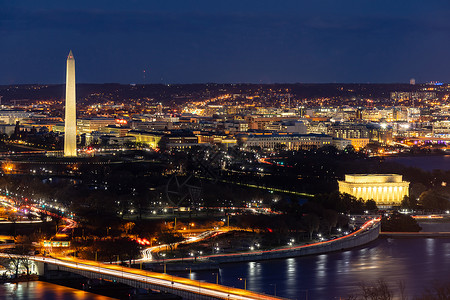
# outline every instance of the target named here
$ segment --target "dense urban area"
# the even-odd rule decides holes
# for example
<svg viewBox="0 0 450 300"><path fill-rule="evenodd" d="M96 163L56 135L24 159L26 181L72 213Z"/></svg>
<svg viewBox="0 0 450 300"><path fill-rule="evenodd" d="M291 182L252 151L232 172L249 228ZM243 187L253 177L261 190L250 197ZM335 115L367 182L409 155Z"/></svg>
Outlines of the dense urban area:
<svg viewBox="0 0 450 300"><path fill-rule="evenodd" d="M417 218L449 219L450 169L430 170L398 163L393 157L434 157L447 155L450 148L450 85L437 82L416 85L413 79L410 84L214 84L166 85L78 84L76 113L77 157L64 157L64 85L26 85L0 86L0 235L0 248L4 248L0 271L5 281L29 278L35 273L29 255L60 257L109 263L161 272L211 268L230 255L285 251L351 237L370 222L381 221L381 232L420 232ZM372 292L386 292L385 282L379 282ZM353 185L370 179L370 185ZM445 291L448 286L439 286L436 290Z"/></svg>

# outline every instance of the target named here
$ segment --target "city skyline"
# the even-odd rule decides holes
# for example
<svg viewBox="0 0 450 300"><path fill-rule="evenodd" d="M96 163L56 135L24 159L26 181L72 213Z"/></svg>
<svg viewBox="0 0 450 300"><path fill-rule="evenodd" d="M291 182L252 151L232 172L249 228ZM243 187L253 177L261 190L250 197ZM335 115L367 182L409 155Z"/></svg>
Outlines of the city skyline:
<svg viewBox="0 0 450 300"><path fill-rule="evenodd" d="M417 1L362 3L309 3L302 1L288 1L281 5L252 1L217 4L201 1L190 3L175 1L164 3L149 3L134 0L132 4L81 1L74 5L44 1L38 6L29 1L18 3L4 3L1 18L0 34L6 46L0 49L2 75L0 75L0 84L41 83L63 83L64 72L59 63L69 48L73 49L79 59L78 82L95 83L115 82L126 83L203 83L207 82L230 83L275 83L279 82L326 83L408 82L413 77L418 83L432 81L450 82L450 75L446 70L450 60L445 51L448 46L447 36L450 29L446 17L450 8L448 3L436 0L425 6ZM31 47L34 55L26 55Z"/></svg>
<svg viewBox="0 0 450 300"><path fill-rule="evenodd" d="M216 299L253 300L310 299L438 299L450 294L449 268L450 230L450 76L449 67L450 1L376 1L232 0L219 2L203 0L131 1L101 0L66 1L0 1L0 253L0 296L17 299Z"/></svg>

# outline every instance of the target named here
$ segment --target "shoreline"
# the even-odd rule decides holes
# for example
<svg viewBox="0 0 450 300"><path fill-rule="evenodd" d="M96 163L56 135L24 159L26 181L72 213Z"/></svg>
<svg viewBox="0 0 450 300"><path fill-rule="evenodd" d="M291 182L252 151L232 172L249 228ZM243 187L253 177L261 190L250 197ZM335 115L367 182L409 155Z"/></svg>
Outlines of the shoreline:
<svg viewBox="0 0 450 300"><path fill-rule="evenodd" d="M295 257L321 254L345 250L361 246L370 243L378 238L381 228L381 224L380 220L372 220L367 222L358 230L346 236L332 240L286 248L266 250L251 252L244 252L225 254L219 254L199 257L196 259L207 259L206 262L219 264L254 261L271 260ZM167 266L172 263L193 261L193 258L177 258L175 259L168 259L164 261L159 261L155 263L144 263L144 265L149 267L153 264L158 265L164 264Z"/></svg>

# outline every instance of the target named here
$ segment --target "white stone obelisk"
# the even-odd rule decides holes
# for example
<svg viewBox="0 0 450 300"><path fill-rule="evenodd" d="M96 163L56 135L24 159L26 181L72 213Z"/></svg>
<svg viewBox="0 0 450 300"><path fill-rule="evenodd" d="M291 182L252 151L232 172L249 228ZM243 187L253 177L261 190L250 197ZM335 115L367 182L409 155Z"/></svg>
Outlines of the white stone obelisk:
<svg viewBox="0 0 450 300"><path fill-rule="evenodd" d="M65 126L64 149L64 156L68 157L72 157L77 156L76 141L76 103L75 80L75 62L74 57L71 50L67 59L66 82L66 88L65 111Z"/></svg>

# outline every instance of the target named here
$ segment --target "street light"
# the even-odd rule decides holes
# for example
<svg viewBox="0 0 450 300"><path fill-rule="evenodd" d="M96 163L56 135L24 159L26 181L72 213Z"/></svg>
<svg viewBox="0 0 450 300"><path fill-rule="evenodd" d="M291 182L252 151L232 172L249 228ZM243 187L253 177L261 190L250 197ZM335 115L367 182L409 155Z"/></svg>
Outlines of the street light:
<svg viewBox="0 0 450 300"><path fill-rule="evenodd" d="M308 290L301 290L299 291L305 292L305 300L308 300Z"/></svg>
<svg viewBox="0 0 450 300"><path fill-rule="evenodd" d="M212 275L216 275L216 284L219 284L219 272L215 272L213 273L212 274Z"/></svg>
<svg viewBox="0 0 450 300"><path fill-rule="evenodd" d="M274 287L274 296L276 296L276 284L268 284L271 286L273 285Z"/></svg>
<svg viewBox="0 0 450 300"><path fill-rule="evenodd" d="M161 255L163 258L164 271L164 275L166 272L166 264L164 260L164 259L166 255L166 253L162 253Z"/></svg>
<svg viewBox="0 0 450 300"><path fill-rule="evenodd" d="M240 278L238 279L242 281L243 279L244 283L244 290L246 290L246 282L247 278Z"/></svg>

